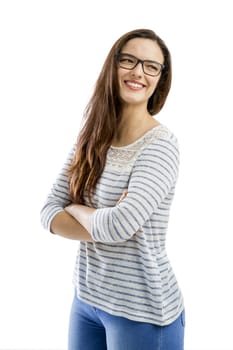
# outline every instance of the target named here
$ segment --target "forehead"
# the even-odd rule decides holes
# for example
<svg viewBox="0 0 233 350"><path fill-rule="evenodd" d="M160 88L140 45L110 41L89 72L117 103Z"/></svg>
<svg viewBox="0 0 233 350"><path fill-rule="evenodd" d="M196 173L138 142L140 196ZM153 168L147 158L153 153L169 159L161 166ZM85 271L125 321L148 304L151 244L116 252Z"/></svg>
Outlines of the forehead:
<svg viewBox="0 0 233 350"><path fill-rule="evenodd" d="M122 52L129 53L141 59L153 60L156 61L163 62L163 55L162 51L159 46L156 42L150 39L140 38L136 38L129 40L123 47L121 51Z"/></svg>

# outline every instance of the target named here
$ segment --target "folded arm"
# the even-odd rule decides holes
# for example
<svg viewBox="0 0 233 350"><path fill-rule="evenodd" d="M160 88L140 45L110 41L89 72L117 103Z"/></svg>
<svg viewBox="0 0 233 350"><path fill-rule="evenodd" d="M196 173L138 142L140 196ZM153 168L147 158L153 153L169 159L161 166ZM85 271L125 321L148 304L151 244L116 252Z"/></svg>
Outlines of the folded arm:
<svg viewBox="0 0 233 350"><path fill-rule="evenodd" d="M69 214L73 219L75 221L85 230L85 235L89 236L92 241L93 241L92 236L91 238L92 226L92 216L96 210L96 209L84 205L76 204L70 204L65 208L65 212ZM127 191L124 191L121 197L115 205L119 205L124 199L127 195ZM81 234L84 235L84 232Z"/></svg>
<svg viewBox="0 0 233 350"><path fill-rule="evenodd" d="M62 212L57 213L53 219L51 223L50 230L53 233L68 239L77 240L82 241L93 242L93 240L90 234L81 224L65 211L60 211Z"/></svg>
<svg viewBox="0 0 233 350"><path fill-rule="evenodd" d="M177 179L178 171L179 157L177 145L169 140L161 140L146 147L137 159L133 168L128 188L127 197L114 207L95 209L80 205L72 205L66 209L76 220L80 222L91 235L94 241L106 243L115 243L127 241L134 236L157 209L169 193L173 191Z"/></svg>
<svg viewBox="0 0 233 350"><path fill-rule="evenodd" d="M41 218L43 226L52 232L67 238L88 241L94 241L106 243L115 243L127 241L134 236L157 209L175 185L178 173L179 157L178 147L174 140L162 140L154 142L144 149L137 159L133 168L128 188L127 196L115 206L111 207L96 209L81 205L72 204L66 171L72 155L66 164L53 187L41 212Z"/></svg>

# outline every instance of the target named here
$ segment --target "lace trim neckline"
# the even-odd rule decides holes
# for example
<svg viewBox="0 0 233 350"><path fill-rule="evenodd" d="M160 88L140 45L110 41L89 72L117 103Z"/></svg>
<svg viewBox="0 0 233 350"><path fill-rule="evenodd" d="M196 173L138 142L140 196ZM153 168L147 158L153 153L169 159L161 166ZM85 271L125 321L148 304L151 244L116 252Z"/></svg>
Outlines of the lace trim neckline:
<svg viewBox="0 0 233 350"><path fill-rule="evenodd" d="M126 149L130 148L143 140L143 139L149 137L156 129L156 131L162 129L167 128L162 124L160 124L156 126L147 131L146 133L131 143L127 145L121 146L112 146L111 144L110 148L114 150L114 149L117 150Z"/></svg>

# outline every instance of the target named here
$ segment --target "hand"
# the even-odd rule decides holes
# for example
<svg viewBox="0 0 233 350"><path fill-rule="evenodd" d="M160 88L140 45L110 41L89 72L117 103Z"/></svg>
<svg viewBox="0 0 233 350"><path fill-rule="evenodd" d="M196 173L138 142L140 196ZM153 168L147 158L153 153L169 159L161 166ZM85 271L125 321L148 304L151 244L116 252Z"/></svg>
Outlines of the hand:
<svg viewBox="0 0 233 350"><path fill-rule="evenodd" d="M91 219L92 215L96 209L84 205L72 203L63 209L69 214L77 221L90 233L91 233Z"/></svg>
<svg viewBox="0 0 233 350"><path fill-rule="evenodd" d="M128 191L126 190L124 191L123 192L120 198L117 202L116 205L118 205L122 202L121 201L125 199L128 193Z"/></svg>
<svg viewBox="0 0 233 350"><path fill-rule="evenodd" d="M74 216L74 211L77 206L77 205L73 203L64 208L64 210L72 216Z"/></svg>

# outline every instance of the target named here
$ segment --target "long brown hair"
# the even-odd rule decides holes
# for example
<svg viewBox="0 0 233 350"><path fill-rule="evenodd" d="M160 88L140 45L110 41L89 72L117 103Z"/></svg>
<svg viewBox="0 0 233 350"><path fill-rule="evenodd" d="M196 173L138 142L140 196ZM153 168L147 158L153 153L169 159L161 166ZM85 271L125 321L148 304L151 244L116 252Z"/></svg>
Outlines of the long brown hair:
<svg viewBox="0 0 233 350"><path fill-rule="evenodd" d="M118 86L116 56L128 41L134 38L142 38L154 40L159 45L164 57L164 68L162 71L160 79L154 92L148 101L147 109L151 115L155 115L160 111L164 104L170 89L172 72L171 69L171 59L169 51L163 40L156 35L152 30L144 29L137 29L129 32L120 37L112 47L104 63L101 71L96 83L93 94L84 112L83 121L83 126L77 138L77 146L72 163L68 171L70 186L70 191L75 203L84 203L84 196L87 195L90 202L93 191L101 175L104 168L107 151L111 144L117 124L119 120L122 106L118 91Z"/></svg>

